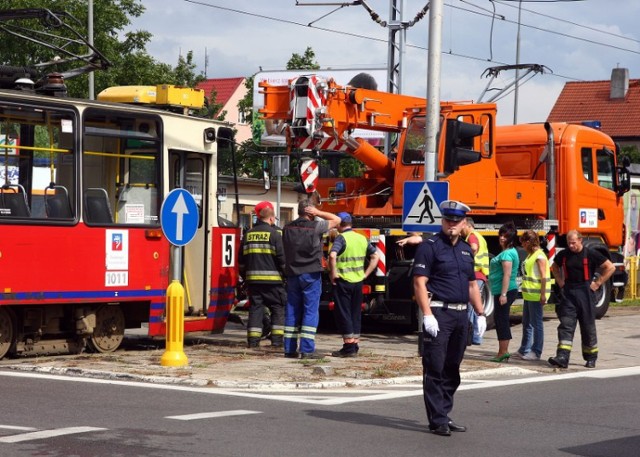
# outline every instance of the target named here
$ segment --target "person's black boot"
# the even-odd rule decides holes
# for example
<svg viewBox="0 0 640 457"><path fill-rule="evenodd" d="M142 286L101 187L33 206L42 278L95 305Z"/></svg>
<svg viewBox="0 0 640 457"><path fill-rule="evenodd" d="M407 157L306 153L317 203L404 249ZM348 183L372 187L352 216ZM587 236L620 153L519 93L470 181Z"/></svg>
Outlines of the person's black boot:
<svg viewBox="0 0 640 457"><path fill-rule="evenodd" d="M559 368L567 368L568 366L568 360L558 356L554 357L549 357L548 362L551 366Z"/></svg>
<svg viewBox="0 0 640 457"><path fill-rule="evenodd" d="M260 338L256 338L250 337L252 338L248 338L247 348L258 348L260 344Z"/></svg>
<svg viewBox="0 0 640 457"><path fill-rule="evenodd" d="M338 351L334 351L330 354L334 357L346 358L349 357L356 357L357 355L356 343L344 343L342 348Z"/></svg>

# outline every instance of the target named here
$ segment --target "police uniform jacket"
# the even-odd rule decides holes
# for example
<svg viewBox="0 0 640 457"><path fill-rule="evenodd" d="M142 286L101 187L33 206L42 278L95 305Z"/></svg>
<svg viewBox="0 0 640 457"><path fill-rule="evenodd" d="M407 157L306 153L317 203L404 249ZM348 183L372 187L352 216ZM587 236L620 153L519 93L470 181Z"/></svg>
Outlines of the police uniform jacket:
<svg viewBox="0 0 640 457"><path fill-rule="evenodd" d="M414 257L413 276L428 276L427 290L432 293L432 300L441 301L447 303L469 303L469 290L468 283L475 280L474 265L474 259L470 245L459 237L456 244L452 245L448 236L441 232L420 244Z"/></svg>
<svg viewBox="0 0 640 457"><path fill-rule="evenodd" d="M255 226L246 232L243 242L241 268L244 272L245 281L250 284L258 284L262 283L281 284L283 281L283 274L285 263L285 256L282 236L278 227L272 226L264 221L258 220Z"/></svg>

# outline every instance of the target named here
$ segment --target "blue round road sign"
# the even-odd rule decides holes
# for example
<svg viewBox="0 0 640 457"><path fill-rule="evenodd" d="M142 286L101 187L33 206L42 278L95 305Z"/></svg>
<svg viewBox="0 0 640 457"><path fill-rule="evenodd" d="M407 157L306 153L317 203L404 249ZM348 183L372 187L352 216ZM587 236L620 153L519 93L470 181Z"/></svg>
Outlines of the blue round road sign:
<svg viewBox="0 0 640 457"><path fill-rule="evenodd" d="M198 221L199 217L197 204L193 196L186 190L177 188L171 191L164 200L161 209L161 217L160 221L163 232L172 245L179 246L183 246L189 243L195 236L198 226Z"/></svg>

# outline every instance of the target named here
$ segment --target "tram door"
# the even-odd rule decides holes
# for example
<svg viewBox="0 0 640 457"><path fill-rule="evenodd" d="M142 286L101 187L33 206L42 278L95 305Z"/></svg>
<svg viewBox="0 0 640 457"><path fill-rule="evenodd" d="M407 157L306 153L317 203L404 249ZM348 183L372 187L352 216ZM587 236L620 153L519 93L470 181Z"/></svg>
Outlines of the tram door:
<svg viewBox="0 0 640 457"><path fill-rule="evenodd" d="M210 269L208 265L209 252L210 248L207 243L208 211L208 169L210 157L203 154L179 151L171 151L169 164L170 190L181 188L186 190L193 195L198 207L198 228L195 236L192 241L182 248L182 270L180 274L185 291L185 311L186 315L201 316L206 315L208 295L208 285L210 281ZM171 277L177 277L172 270Z"/></svg>

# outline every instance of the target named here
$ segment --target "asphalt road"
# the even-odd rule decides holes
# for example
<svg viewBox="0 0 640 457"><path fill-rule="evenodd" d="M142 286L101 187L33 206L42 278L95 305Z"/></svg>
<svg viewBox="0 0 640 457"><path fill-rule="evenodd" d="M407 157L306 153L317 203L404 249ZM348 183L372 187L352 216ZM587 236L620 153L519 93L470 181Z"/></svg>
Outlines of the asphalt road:
<svg viewBox="0 0 640 457"><path fill-rule="evenodd" d="M3 394L0 428L0 453L3 457L44 456L147 456L151 457L188 456L367 456L534 456L638 456L640 447L640 367L626 369L583 371L572 374L538 375L526 378L465 381L457 395L453 419L470 427L468 432L442 438L426 432L426 422L420 386L404 385L359 389L266 392L175 386L47 376L35 374L0 371L0 388Z"/></svg>

